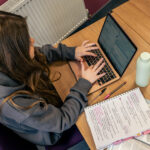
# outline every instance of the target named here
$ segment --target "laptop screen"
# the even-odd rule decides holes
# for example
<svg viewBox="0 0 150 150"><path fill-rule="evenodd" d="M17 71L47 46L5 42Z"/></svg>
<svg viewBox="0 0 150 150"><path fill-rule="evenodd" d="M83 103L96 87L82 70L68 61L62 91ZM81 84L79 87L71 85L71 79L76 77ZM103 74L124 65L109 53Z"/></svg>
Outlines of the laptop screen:
<svg viewBox="0 0 150 150"><path fill-rule="evenodd" d="M134 55L137 49L136 47L125 33L120 27L117 23L112 16L108 15L107 16L104 24L100 35L98 41L102 49L109 60L120 76L122 76L122 75L127 67L129 63Z"/></svg>

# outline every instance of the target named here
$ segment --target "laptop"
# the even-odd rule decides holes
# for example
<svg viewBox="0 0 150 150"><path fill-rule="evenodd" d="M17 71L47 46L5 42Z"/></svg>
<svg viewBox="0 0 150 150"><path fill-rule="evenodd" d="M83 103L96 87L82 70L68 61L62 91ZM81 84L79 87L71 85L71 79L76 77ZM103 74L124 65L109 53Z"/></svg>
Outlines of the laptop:
<svg viewBox="0 0 150 150"><path fill-rule="evenodd" d="M97 62L100 58L104 58L105 66L99 73L106 72L106 75L99 79L93 86L89 92L89 93L93 93L99 89L104 87L116 81L121 78L127 67L131 61L137 50L137 48L120 26L111 15L112 14L107 14L106 18L99 36L98 41L98 42L100 49L97 49L90 51L98 55L96 57L90 56L85 56L84 59L84 63L85 67L88 67L97 63ZM81 67L78 62L76 62L70 61L69 63L72 70L77 80L80 76L80 72Z"/></svg>

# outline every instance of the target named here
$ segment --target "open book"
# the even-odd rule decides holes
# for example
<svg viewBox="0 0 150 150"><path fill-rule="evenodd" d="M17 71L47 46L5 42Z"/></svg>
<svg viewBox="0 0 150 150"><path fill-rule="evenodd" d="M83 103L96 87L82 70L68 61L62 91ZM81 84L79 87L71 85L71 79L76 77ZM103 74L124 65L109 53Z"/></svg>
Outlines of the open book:
<svg viewBox="0 0 150 150"><path fill-rule="evenodd" d="M139 88L134 89L127 92L99 103L92 106L89 106L85 108L85 113L87 121L91 130L92 135L97 149L99 149L107 147L112 144L118 144L134 137L149 133L150 131L150 110Z"/></svg>

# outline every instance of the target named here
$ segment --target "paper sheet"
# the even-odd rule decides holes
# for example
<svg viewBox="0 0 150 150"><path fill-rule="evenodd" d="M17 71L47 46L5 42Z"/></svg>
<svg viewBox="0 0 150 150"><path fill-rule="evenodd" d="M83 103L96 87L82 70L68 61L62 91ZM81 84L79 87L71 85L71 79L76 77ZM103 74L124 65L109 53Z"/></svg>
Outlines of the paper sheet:
<svg viewBox="0 0 150 150"><path fill-rule="evenodd" d="M118 140L127 138L132 136L136 136L137 134L138 133L146 130L150 128L150 109L149 109L147 104L139 88L137 88L133 90L113 98L109 99L106 101L87 108L88 109L85 109L86 118L91 130L94 140L97 149L99 149L107 146Z"/></svg>

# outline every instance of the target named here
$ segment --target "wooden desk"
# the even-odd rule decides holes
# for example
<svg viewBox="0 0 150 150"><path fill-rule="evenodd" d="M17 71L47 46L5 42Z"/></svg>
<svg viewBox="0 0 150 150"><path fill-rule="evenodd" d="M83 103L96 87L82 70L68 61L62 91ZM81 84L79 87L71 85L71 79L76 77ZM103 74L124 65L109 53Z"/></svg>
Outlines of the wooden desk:
<svg viewBox="0 0 150 150"><path fill-rule="evenodd" d="M127 24L138 34L147 42L150 44L150 10L149 12L150 4L150 0L129 0L129 1L120 6L113 10L114 13L116 14Z"/></svg>
<svg viewBox="0 0 150 150"><path fill-rule="evenodd" d="M112 97L129 90L134 88L137 87L135 83L136 61L138 57L142 51L149 51L150 49L150 45L141 38L139 34L138 34L124 22L121 19L117 14L113 14L114 17L121 26L129 36L138 48L138 50L130 64L124 74L122 78L118 81L107 87L107 89L104 94L97 99L97 102L102 100L106 94L110 92L121 83L124 81L128 81L126 82L128 83L110 97ZM60 80L54 83L55 86L63 101L69 92L69 89L74 85L76 81L74 76L66 62L58 62L51 66L51 69L54 71L58 70L60 71L62 75ZM75 46L80 45L83 41L89 39L91 43L92 42L96 42L98 38L100 31L104 21L104 19L102 19L68 38L62 42L69 46ZM94 143L90 130L86 121L85 115L83 112L79 117L78 121L76 123L81 133L89 146L91 150L95 150L96 149ZM149 86L144 88L140 88L144 96L148 99L150 99L150 92L147 90L150 89L150 84ZM98 93L94 93L94 94L88 97L89 103L91 103L90 99L91 100Z"/></svg>

